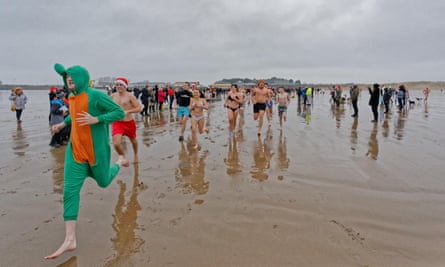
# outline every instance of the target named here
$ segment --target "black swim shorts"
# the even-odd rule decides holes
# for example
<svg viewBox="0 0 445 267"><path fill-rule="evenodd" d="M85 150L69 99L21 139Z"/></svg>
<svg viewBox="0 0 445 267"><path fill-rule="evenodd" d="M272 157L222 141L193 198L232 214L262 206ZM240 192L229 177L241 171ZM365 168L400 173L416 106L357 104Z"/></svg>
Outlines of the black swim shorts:
<svg viewBox="0 0 445 267"><path fill-rule="evenodd" d="M264 103L256 103L253 105L253 109L254 113L259 113L260 109L261 110L265 111L266 107L266 104Z"/></svg>

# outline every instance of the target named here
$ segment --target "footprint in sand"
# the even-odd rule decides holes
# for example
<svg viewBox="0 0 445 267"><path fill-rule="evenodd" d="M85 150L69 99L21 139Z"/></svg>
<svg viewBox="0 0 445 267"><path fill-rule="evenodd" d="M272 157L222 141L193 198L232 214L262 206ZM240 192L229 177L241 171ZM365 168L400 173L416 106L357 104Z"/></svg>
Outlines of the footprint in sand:
<svg viewBox="0 0 445 267"><path fill-rule="evenodd" d="M361 236L359 232L355 231L353 228L347 227L343 224L335 220L331 220L330 222L335 224L340 227L343 231L347 233L350 238L354 241L358 241L361 245L365 239L365 238Z"/></svg>

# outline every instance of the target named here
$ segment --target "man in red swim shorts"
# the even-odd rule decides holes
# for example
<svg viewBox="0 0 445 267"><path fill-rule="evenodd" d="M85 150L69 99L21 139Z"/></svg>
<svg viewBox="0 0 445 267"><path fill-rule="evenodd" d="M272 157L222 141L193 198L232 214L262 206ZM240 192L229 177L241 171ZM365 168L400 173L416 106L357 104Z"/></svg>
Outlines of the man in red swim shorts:
<svg viewBox="0 0 445 267"><path fill-rule="evenodd" d="M138 163L138 146L136 138L136 124L133 117L132 113L138 113L142 111L142 107L140 103L133 94L127 91L128 83L128 79L120 77L122 78L117 78L115 84L116 84L117 92L112 94L111 96L114 101L121 106L125 113L125 116L123 120L114 122L112 124L112 140L116 151L119 156L119 160L121 160L124 162L124 166L128 166L129 162L125 156L124 150L121 143L122 141L122 136L126 136L129 138L133 148L134 156L134 163Z"/></svg>

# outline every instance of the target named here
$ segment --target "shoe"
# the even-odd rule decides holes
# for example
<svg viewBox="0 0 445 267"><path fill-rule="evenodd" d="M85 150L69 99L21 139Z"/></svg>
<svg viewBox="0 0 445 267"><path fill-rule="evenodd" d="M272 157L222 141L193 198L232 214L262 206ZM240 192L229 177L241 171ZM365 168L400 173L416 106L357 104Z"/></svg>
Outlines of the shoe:
<svg viewBox="0 0 445 267"><path fill-rule="evenodd" d="M183 136L179 136L179 140L181 143L184 139L184 137Z"/></svg>
<svg viewBox="0 0 445 267"><path fill-rule="evenodd" d="M375 123L377 122L377 120L373 120L370 122Z"/></svg>
<svg viewBox="0 0 445 267"><path fill-rule="evenodd" d="M352 117L358 117L358 115L354 114L352 115L350 116Z"/></svg>

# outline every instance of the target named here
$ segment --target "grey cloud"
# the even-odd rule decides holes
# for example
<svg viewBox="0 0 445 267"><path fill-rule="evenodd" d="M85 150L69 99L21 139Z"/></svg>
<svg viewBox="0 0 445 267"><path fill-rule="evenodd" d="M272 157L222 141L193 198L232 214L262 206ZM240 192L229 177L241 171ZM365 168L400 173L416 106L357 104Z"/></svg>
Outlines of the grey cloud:
<svg viewBox="0 0 445 267"><path fill-rule="evenodd" d="M445 5L441 1L351 0L324 1L320 0L296 1L287 0L273 1L232 1L228 0L210 1L199 0L187 1L174 0L170 1L91 1L87 2L18 0L4 2L0 11L0 27L6 41L0 43L1 54L0 79L5 83L51 83L60 82L51 67L56 61L66 65L81 64L89 69L93 77L113 75L124 75L134 81L147 79L160 81L197 80L208 83L224 77L267 77L274 76L318 82L401 80L438 80L442 78L440 69L444 64L443 30L445 23L443 16Z"/></svg>

